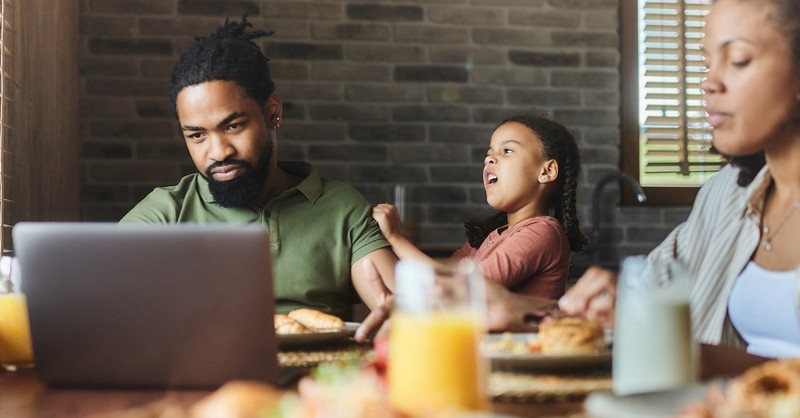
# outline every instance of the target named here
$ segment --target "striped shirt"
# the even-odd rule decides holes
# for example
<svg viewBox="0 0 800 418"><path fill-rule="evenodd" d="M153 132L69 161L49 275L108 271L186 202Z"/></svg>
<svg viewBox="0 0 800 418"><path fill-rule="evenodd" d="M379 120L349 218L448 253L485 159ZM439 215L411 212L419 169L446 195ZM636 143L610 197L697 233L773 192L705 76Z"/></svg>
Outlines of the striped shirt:
<svg viewBox="0 0 800 418"><path fill-rule="evenodd" d="M695 339L704 343L729 345L744 348L745 342L732 325L728 313L728 300L734 283L754 254L760 239L759 227L765 194L772 182L768 169L764 167L748 187L740 187L737 183L739 169L726 165L699 190L694 206L687 220L675 228L661 244L649 254L647 259L654 271L666 274L664 268L673 260L679 260L685 264L693 281L691 296L691 314ZM793 301L796 313L800 304L800 288L795 277Z"/></svg>

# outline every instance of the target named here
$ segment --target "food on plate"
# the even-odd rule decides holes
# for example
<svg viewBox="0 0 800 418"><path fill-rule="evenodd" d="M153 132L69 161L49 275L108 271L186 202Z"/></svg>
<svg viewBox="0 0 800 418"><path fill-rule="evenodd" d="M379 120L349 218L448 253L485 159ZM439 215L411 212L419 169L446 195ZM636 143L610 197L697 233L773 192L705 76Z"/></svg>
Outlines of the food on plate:
<svg viewBox="0 0 800 418"><path fill-rule="evenodd" d="M342 329L345 325L344 321L333 315L327 314L317 310L305 308L302 308L291 311L287 316L297 321L309 328L320 329Z"/></svg>
<svg viewBox="0 0 800 418"><path fill-rule="evenodd" d="M280 314L276 314L274 317L274 325L276 334L282 335L295 334L302 334L312 332L312 331L302 324L286 315Z"/></svg>
<svg viewBox="0 0 800 418"><path fill-rule="evenodd" d="M189 418L215 418L219 417L236 418L261 418L265 416L265 412L276 408L284 395L284 393L272 387L259 382L238 380L228 382L214 392L195 403L190 410Z"/></svg>
<svg viewBox="0 0 800 418"><path fill-rule="evenodd" d="M737 417L743 416L779 418L800 417L800 359L792 360L778 360L767 362L752 368L733 380L729 386L723 403L718 414L721 418Z"/></svg>
<svg viewBox="0 0 800 418"><path fill-rule="evenodd" d="M537 343L543 354L591 354L602 350L605 346L605 332L599 321L578 317L570 317L552 318L548 317L543 320L539 326L539 334Z"/></svg>
<svg viewBox="0 0 800 418"><path fill-rule="evenodd" d="M715 385L710 385L706 403L689 405L670 418L795 418L800 417L800 358L791 360L773 360L751 368L739 376L729 382L724 394L720 388Z"/></svg>
<svg viewBox="0 0 800 418"><path fill-rule="evenodd" d="M192 405L189 418L312 418L331 417L362 418L400 418L389 406L386 388L373 368L355 363L324 363L317 367L310 376L303 377L298 383L297 392L292 391L284 392L263 383L248 381L231 381L216 391Z"/></svg>
<svg viewBox="0 0 800 418"><path fill-rule="evenodd" d="M492 341L487 341L482 344L482 350L490 352L495 352L511 354L528 354L532 352L540 352L540 348L536 339L535 335L531 334L525 340L515 339L513 334L505 331L500 338Z"/></svg>

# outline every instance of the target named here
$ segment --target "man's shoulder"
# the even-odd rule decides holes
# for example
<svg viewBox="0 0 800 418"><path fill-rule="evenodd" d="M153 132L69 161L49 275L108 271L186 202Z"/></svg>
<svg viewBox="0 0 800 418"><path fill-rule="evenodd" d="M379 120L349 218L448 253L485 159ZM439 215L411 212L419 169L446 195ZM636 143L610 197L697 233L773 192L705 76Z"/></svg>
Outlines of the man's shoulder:
<svg viewBox="0 0 800 418"><path fill-rule="evenodd" d="M199 188L198 174L191 174L184 177L175 185L155 188L121 219L122 222L176 222L181 209L185 205L187 201L196 201L202 198Z"/></svg>
<svg viewBox="0 0 800 418"><path fill-rule="evenodd" d="M198 173L194 173L182 177L176 185L156 187L150 194L152 196L168 196L173 199L181 201L185 199L187 196L200 195L199 181L202 177Z"/></svg>

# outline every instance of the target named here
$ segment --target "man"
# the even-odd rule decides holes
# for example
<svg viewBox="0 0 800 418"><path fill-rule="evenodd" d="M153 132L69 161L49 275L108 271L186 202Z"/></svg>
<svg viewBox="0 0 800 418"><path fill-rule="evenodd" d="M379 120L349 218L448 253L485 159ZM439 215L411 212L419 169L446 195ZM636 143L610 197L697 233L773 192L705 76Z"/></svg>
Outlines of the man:
<svg viewBox="0 0 800 418"><path fill-rule="evenodd" d="M244 17L240 23L226 23L212 35L198 38L181 56L173 69L170 81L170 98L190 155L199 172L186 176L175 186L155 189L123 218L122 222L172 223L185 222L208 223L260 223L270 230L278 313L301 307L312 307L343 317L356 300L354 289L368 307L373 308L383 303L389 291L364 268L368 261L376 266L382 277L393 279L396 260L371 215L371 206L355 189L342 183L320 179L315 169L305 162L277 162L277 131L281 124L282 104L270 75L267 59L252 39L272 34L264 31L245 31L249 25Z"/></svg>

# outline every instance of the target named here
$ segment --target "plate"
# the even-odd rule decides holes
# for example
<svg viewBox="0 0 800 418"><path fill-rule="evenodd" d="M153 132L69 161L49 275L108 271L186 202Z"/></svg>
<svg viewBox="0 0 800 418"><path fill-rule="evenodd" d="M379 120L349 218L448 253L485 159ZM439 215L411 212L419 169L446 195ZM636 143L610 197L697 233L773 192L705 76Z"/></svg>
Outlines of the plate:
<svg viewBox="0 0 800 418"><path fill-rule="evenodd" d="M707 385L697 384L692 386L665 391L623 396L617 396L610 392L596 392L589 394L583 406L590 416L600 418L660 418L678 413L685 406L692 403L702 403L706 400Z"/></svg>
<svg viewBox="0 0 800 418"><path fill-rule="evenodd" d="M278 334L279 348L288 348L314 346L332 342L340 341L353 336L360 323L354 322L346 322L344 328L328 331L323 331L299 334Z"/></svg>
<svg viewBox="0 0 800 418"><path fill-rule="evenodd" d="M512 344L523 346L539 337L537 333L507 333L505 334L492 334L485 336L481 343L481 350L484 356L490 360L493 369L574 369L610 367L612 358L612 351L608 348L593 354L580 354L560 355L544 354L533 352L516 353L495 348L504 338L510 338Z"/></svg>

